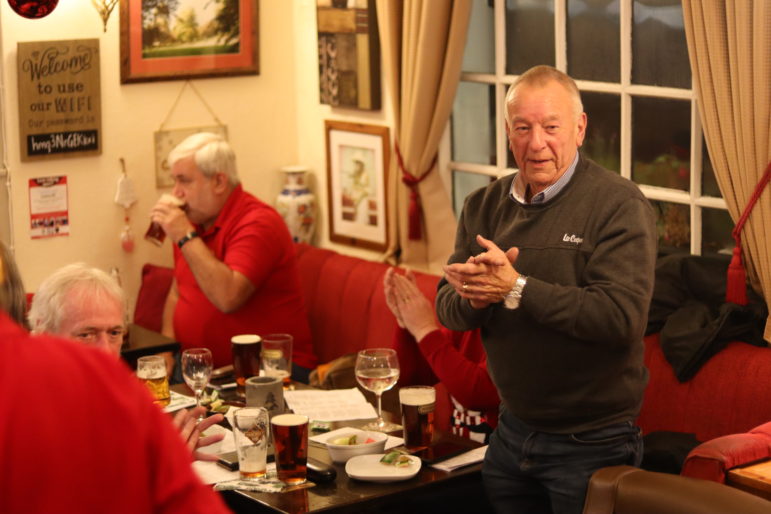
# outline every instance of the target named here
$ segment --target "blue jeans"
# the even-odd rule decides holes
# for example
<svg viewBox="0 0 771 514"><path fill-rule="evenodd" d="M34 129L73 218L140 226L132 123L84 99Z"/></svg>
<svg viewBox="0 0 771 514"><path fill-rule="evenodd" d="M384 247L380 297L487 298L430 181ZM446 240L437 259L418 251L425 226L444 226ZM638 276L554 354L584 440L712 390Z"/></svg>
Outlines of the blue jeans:
<svg viewBox="0 0 771 514"><path fill-rule="evenodd" d="M617 465L628 465L639 466L642 456L642 439L640 431L632 422L622 422L594 430L572 434L557 434L533 431L506 410L502 409L498 427L492 435L483 465L482 473L486 491L496 512L517 513L554 513L565 514L582 512L588 482L593 472L602 467Z"/></svg>

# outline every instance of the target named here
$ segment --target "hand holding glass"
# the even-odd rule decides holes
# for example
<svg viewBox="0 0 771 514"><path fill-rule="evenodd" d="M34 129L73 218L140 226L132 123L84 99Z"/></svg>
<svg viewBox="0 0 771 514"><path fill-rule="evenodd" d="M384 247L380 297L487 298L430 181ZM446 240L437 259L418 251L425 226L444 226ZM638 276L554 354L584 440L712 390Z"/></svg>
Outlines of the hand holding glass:
<svg viewBox="0 0 771 514"><path fill-rule="evenodd" d="M183 351L181 359L182 373L186 384L194 391L196 400L196 405L200 406L203 392L208 384L213 368L213 362L210 350L203 348L196 348Z"/></svg>
<svg viewBox="0 0 771 514"><path fill-rule="evenodd" d="M396 384L400 373L397 355L395 350L386 348L375 348L360 351L357 356L355 367L355 373L358 383L365 389L374 392L377 398L377 418L375 422L365 425L363 429L387 432L401 429L400 425L384 421L382 416L381 397L383 391L389 390Z"/></svg>

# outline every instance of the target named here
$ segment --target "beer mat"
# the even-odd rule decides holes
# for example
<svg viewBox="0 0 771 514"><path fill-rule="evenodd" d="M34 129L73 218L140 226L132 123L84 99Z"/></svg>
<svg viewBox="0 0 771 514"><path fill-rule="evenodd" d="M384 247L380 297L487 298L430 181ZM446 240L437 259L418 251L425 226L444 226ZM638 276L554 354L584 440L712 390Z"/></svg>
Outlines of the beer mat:
<svg viewBox="0 0 771 514"><path fill-rule="evenodd" d="M317 446L326 447L327 441L343 435L349 435L355 432L357 433L366 434L366 431L349 427L344 427L322 434L313 436L309 438L309 441L316 444ZM385 445L386 450L402 445L404 441L402 438L389 435Z"/></svg>
<svg viewBox="0 0 771 514"><path fill-rule="evenodd" d="M296 485L288 485L277 479L274 463L272 469L269 463L266 476L262 478L251 480L235 479L216 483L214 487L214 491L240 490L253 492L284 493L296 490L308 488L315 486L315 483L308 481L302 484ZM233 472L237 475L239 473Z"/></svg>
<svg viewBox="0 0 771 514"><path fill-rule="evenodd" d="M170 393L170 402L164 409L165 413L174 412L181 409L190 407L195 406L196 402L194 397L189 396L178 393L172 390Z"/></svg>
<svg viewBox="0 0 771 514"><path fill-rule="evenodd" d="M456 456L431 465L433 468L448 472L469 465L478 463L483 461L488 445L474 449Z"/></svg>
<svg viewBox="0 0 771 514"><path fill-rule="evenodd" d="M358 388L325 390L292 390L284 391L284 397L288 406L294 413L308 416L310 420L317 420L329 422L362 419L373 419L377 417L377 413Z"/></svg>

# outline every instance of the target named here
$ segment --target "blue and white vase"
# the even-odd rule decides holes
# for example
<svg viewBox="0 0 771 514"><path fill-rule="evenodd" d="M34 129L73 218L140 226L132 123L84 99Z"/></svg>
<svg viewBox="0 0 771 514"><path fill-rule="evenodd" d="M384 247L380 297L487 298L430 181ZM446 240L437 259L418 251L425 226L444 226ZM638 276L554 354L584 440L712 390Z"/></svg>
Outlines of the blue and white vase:
<svg viewBox="0 0 771 514"><path fill-rule="evenodd" d="M307 186L306 175L308 168L304 166L295 165L282 167L281 171L285 175L283 188L276 200L276 209L285 221L294 242L311 243L316 223L316 200L314 195Z"/></svg>

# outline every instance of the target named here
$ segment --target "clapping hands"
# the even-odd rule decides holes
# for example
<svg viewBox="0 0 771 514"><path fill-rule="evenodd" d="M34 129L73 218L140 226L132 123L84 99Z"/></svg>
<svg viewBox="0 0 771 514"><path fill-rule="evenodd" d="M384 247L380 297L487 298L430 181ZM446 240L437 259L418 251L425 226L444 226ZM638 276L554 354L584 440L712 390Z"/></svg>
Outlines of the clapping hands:
<svg viewBox="0 0 771 514"><path fill-rule="evenodd" d="M433 306L427 298L419 290L414 274L409 270L403 275L397 274L393 268L389 268L384 277L384 286L386 301L389 308L395 316L400 327L407 329L418 342L427 334L438 329Z"/></svg>

